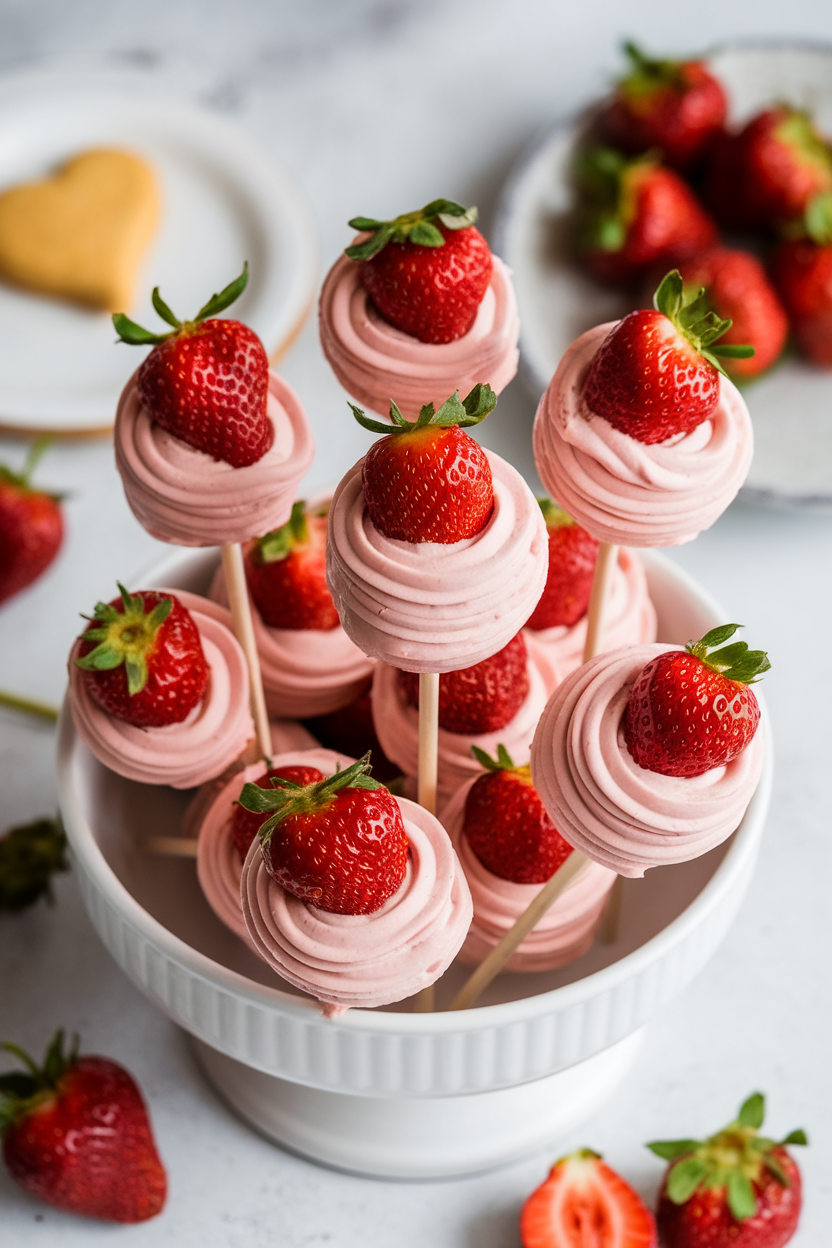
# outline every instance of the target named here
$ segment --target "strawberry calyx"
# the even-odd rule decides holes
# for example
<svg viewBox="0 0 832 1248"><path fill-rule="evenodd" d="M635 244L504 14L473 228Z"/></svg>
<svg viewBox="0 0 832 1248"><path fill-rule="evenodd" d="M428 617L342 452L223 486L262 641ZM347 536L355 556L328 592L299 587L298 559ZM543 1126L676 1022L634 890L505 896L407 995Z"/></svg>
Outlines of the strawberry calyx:
<svg viewBox="0 0 832 1248"><path fill-rule="evenodd" d="M435 411L432 402L421 407L417 421L408 421L403 415L395 402L391 400L390 411L390 423L375 420L367 416L364 411L351 403L349 405L358 423L368 431L390 435L410 433L430 427L455 427L466 428L479 424L496 406L497 396L487 383L478 383L464 399L460 401L458 389Z"/></svg>
<svg viewBox="0 0 832 1248"><path fill-rule="evenodd" d="M625 243L629 227L636 215L638 185L660 165L659 155L653 149L631 160L612 147L596 146L580 154L577 172L586 200L586 214L581 225L580 244L585 249L613 253L621 250Z"/></svg>
<svg viewBox="0 0 832 1248"><path fill-rule="evenodd" d="M665 1192L671 1203L684 1205L699 1188L725 1189L728 1207L736 1221L741 1222L757 1213L758 1204L753 1185L761 1182L766 1171L785 1187L791 1186L791 1181L774 1152L788 1145L807 1145L809 1140L802 1129L795 1130L779 1141L758 1135L765 1113L765 1097L757 1091L744 1102L735 1121L704 1141L688 1139L650 1142L646 1145L655 1155L673 1164L666 1181Z"/></svg>
<svg viewBox="0 0 832 1248"><path fill-rule="evenodd" d="M756 353L754 347L747 344L718 344L717 340L731 328L733 321L719 317L710 307L706 288L701 286L695 294L686 296L680 270L674 269L665 275L655 293L653 301L655 309L667 317L681 336L685 338L694 350L720 372L727 376L719 357L733 359L748 359Z"/></svg>
<svg viewBox="0 0 832 1248"><path fill-rule="evenodd" d="M492 758L486 751L476 745L472 744L471 749L475 758L485 770L496 772L506 771L517 775L519 779L531 785L531 773L530 764L518 766L515 765L503 744L498 744L496 758Z"/></svg>
<svg viewBox="0 0 832 1248"><path fill-rule="evenodd" d="M4 1133L13 1125L53 1097L57 1091L59 1082L76 1061L78 1056L79 1038L77 1033L73 1038L69 1051L64 1054L64 1030L59 1028L48 1047L41 1067L19 1046L9 1043L0 1044L0 1048L16 1056L26 1068L26 1072L16 1071L0 1074L0 1134Z"/></svg>
<svg viewBox="0 0 832 1248"><path fill-rule="evenodd" d="M536 500L541 510L548 531L576 526L577 523L573 517L546 496L541 496Z"/></svg>
<svg viewBox="0 0 832 1248"><path fill-rule="evenodd" d="M790 150L802 165L815 168L828 173L832 172L832 152L818 131L809 112L784 103L776 111L781 114L772 131L774 138Z"/></svg>
<svg viewBox="0 0 832 1248"><path fill-rule="evenodd" d="M157 314L173 328L167 333L154 333L143 328L122 313L115 313L112 318L119 340L130 345L157 345L179 335L186 335L206 319L217 316L240 297L248 283L248 262L246 261L240 275L220 292L213 295L192 320L180 321L161 297L157 286L152 291L152 302Z"/></svg>
<svg viewBox="0 0 832 1248"><path fill-rule="evenodd" d="M131 595L122 584L117 582L122 600L123 612L106 603L97 602L93 617L83 616L99 627L89 628L82 636L81 641L98 643L93 650L75 660L76 665L84 671L106 671L125 665L129 696L139 693L146 687L149 674L147 658L155 648L158 633L173 608L173 598L163 598L146 614L142 594Z"/></svg>
<svg viewBox="0 0 832 1248"><path fill-rule="evenodd" d="M0 485L8 485L16 488L24 493L32 493L43 494L57 502L62 501L65 496L61 494L48 492L31 486L31 478L37 465L45 451L51 445L52 437L40 437L34 441L29 450L23 467L19 472L15 472L6 465L0 464Z"/></svg>
<svg viewBox="0 0 832 1248"><path fill-rule="evenodd" d="M457 230L473 225L478 217L478 209L474 206L467 208L449 199L436 199L419 210L401 215L390 221L384 221L360 216L349 220L350 227L363 232L370 232L371 237L344 250L347 257L356 261L368 260L378 253L390 242L403 243L408 242L421 246L435 248L443 246L446 240L437 222L446 229Z"/></svg>
<svg viewBox="0 0 832 1248"><path fill-rule="evenodd" d="M33 904L43 895L49 903L53 902L50 884L53 873L70 869L66 855L67 841L60 817L38 819L28 824L11 828L0 839L0 911L19 911Z"/></svg>
<svg viewBox="0 0 832 1248"><path fill-rule="evenodd" d="M374 791L387 787L371 777L370 754L369 750L365 755L350 766L320 781L304 786L282 777L270 777L272 788L268 790L250 782L244 786L238 800L240 805L248 811L267 814L268 818L260 825L259 834L261 844L267 847L272 832L279 822L290 816L303 816L325 809L342 789L350 788Z"/></svg>
<svg viewBox="0 0 832 1248"><path fill-rule="evenodd" d="M698 642L687 642L685 649L712 671L740 684L753 685L771 666L766 653L762 651L751 651L745 642L739 641L727 646L723 644L731 638L742 625L736 624L728 624L711 629Z"/></svg>
<svg viewBox="0 0 832 1248"><path fill-rule="evenodd" d="M649 57L633 41L625 41L621 48L631 63L629 71L619 84L619 88L627 95L638 98L651 95L658 90L670 88L680 92L685 90L688 85L684 70L691 60L684 61Z"/></svg>
<svg viewBox="0 0 832 1248"><path fill-rule="evenodd" d="M283 526L266 534L258 540L257 549L262 563L279 562L285 560L296 547L308 545L310 539L309 528L306 517L306 504L302 501L297 501L293 504L290 518Z"/></svg>
<svg viewBox="0 0 832 1248"><path fill-rule="evenodd" d="M811 198L807 206L803 221L799 232L801 236L805 233L813 242L820 246L832 246L832 192L821 192Z"/></svg>

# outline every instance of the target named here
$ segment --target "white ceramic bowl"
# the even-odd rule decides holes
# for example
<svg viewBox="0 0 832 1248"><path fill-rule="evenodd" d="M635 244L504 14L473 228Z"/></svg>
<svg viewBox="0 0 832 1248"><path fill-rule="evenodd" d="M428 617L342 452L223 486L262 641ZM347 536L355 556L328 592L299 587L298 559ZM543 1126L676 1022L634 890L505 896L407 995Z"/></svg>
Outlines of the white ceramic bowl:
<svg viewBox="0 0 832 1248"><path fill-rule="evenodd" d="M597 942L590 954L557 972L499 975L478 1006L466 1012L412 1013L408 1001L377 1011L351 1010L339 1020L324 1019L316 1003L288 987L213 915L199 890L193 862L149 857L137 845L144 829L175 835L187 797L172 790L131 783L103 769L79 740L65 706L59 730L60 801L87 909L100 936L126 974L167 1014L196 1038L199 1060L219 1091L242 1115L275 1140L318 1160L362 1173L412 1177L458 1174L505 1162L552 1140L595 1110L624 1076L651 1015L681 991L714 953L738 910L753 869L770 793L772 756L767 755L763 778L739 829L725 845L692 862L649 872L643 880L624 880L620 923L614 943ZM669 559L645 554L661 640L683 642L728 617ZM157 584L204 590L216 561L216 551L174 553L142 580L140 588ZM436 988L440 1010L470 972L453 966Z"/></svg>

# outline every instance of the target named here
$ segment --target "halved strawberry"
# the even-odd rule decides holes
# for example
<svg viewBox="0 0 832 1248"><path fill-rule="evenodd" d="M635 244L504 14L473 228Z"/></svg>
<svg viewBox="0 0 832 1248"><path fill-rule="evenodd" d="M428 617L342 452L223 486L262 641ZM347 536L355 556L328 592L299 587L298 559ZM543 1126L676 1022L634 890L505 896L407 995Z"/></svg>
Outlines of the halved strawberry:
<svg viewBox="0 0 832 1248"><path fill-rule="evenodd" d="M539 503L545 519L548 532L549 561L546 585L539 601L525 627L534 630L543 630L558 626L572 627L585 615L588 608L599 542L564 511L547 498L539 498Z"/></svg>
<svg viewBox="0 0 832 1248"><path fill-rule="evenodd" d="M331 630L339 624L339 618L326 582L327 507L310 513L301 500L293 505L290 519L286 524L260 538L247 549L245 556L245 573L250 593L264 622L272 628L298 630Z"/></svg>
<svg viewBox="0 0 832 1248"><path fill-rule="evenodd" d="M524 637L519 632L502 650L473 666L440 675L438 721L440 727L452 733L473 735L497 731L506 726L518 712L529 693L528 658ZM400 670L398 679L410 706L419 707L419 678L417 674Z"/></svg>
<svg viewBox="0 0 832 1248"><path fill-rule="evenodd" d="M265 820L266 815L251 812L238 803L233 808L231 831L232 838L241 860L244 860L252 843ZM318 783L324 779L324 775L318 768L301 765L289 765L284 767L269 770L253 783L263 789L270 790L272 778L288 780L301 787Z"/></svg>
<svg viewBox="0 0 832 1248"><path fill-rule="evenodd" d="M592 1150L583 1148L559 1160L553 1167L547 1180L528 1198L521 1213L520 1230L523 1248L656 1248L656 1230L653 1216L635 1191Z"/></svg>
<svg viewBox="0 0 832 1248"><path fill-rule="evenodd" d="M826 367L832 366L832 194L821 194L811 200L804 219L805 235L783 243L776 250L771 260L772 277L786 308L793 332L802 352L816 363Z"/></svg>

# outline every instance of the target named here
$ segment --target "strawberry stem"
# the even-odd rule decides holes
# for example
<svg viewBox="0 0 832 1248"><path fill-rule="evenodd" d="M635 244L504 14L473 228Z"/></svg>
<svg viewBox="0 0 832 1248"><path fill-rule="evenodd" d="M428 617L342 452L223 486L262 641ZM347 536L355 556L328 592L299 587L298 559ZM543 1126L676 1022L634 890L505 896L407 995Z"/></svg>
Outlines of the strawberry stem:
<svg viewBox="0 0 832 1248"><path fill-rule="evenodd" d="M435 411L432 402L423 406L416 421L406 420L395 402L391 400L390 413L391 423L377 421L366 416L363 410L351 403L349 405L358 423L368 431L390 435L405 433L430 426L467 428L480 423L496 406L497 396L487 383L478 383L464 399L460 401L458 389Z"/></svg>
<svg viewBox="0 0 832 1248"><path fill-rule="evenodd" d="M132 345L157 345L211 317L216 316L238 299L247 286L249 273L247 260L241 274L221 291L213 295L191 321L181 322L161 297L158 286L153 289L152 303L160 318L173 327L169 333L158 334L144 329L121 312L113 314L112 320L120 341Z"/></svg>
<svg viewBox="0 0 832 1248"><path fill-rule="evenodd" d="M129 695L134 696L145 688L149 675L147 657L155 646L158 632L173 608L173 598L163 598L146 614L142 594L131 596L121 583L117 583L122 597L122 612L107 603L97 602L92 622L101 626L89 629L82 636L83 641L99 643L93 650L75 660L76 665L84 671L102 671L111 670L125 664Z"/></svg>
<svg viewBox="0 0 832 1248"><path fill-rule="evenodd" d="M348 223L351 228L370 233L370 238L345 249L345 254L352 260L365 262L377 254L390 242L404 243L409 242L417 245L434 248L443 246L446 240L436 222L451 230L466 228L474 224L478 215L478 210L475 206L468 209L456 202L445 199L437 199L416 211L404 214L390 221L383 221L361 216L352 218Z"/></svg>

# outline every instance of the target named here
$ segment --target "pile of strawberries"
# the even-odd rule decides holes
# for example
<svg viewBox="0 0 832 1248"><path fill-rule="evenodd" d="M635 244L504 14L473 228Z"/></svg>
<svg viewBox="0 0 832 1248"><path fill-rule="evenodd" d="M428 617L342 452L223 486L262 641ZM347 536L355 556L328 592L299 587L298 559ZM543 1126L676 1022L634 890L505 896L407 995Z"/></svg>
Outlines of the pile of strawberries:
<svg viewBox="0 0 832 1248"><path fill-rule="evenodd" d="M807 112L778 100L735 130L727 126L728 102L724 88L701 60L652 60L629 42L624 47L632 65L598 115L578 159L579 201L577 247L582 262L599 281L628 288L644 307L643 295L669 267L679 268L687 291L705 286L711 311L733 323L722 341L754 345L754 357L732 360L725 368L735 379L748 379L770 368L782 354L790 331L799 350L818 365L832 366L832 151Z"/></svg>

